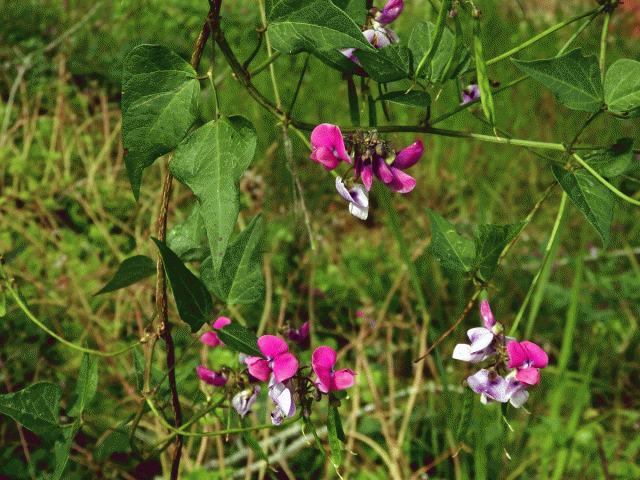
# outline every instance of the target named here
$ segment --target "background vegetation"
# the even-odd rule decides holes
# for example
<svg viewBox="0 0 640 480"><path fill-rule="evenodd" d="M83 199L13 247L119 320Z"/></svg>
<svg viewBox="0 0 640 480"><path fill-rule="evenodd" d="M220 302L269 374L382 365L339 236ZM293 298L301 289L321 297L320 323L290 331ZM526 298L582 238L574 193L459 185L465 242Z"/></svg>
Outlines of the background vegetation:
<svg viewBox="0 0 640 480"><path fill-rule="evenodd" d="M218 313L256 326L264 316L272 331L312 319L317 340L348 351L341 361L359 372L359 381L341 407L346 429L371 438L387 453L407 456L414 473L442 478L640 478L640 370L637 320L640 313L640 253L638 209L618 202L611 244L605 252L594 230L573 206L548 283L536 295L522 325L521 339L530 338L549 352L550 364L523 411L511 411L511 432L495 408L476 404L471 430L462 452L450 456L462 403L461 382L469 373L464 365L449 358L454 346L480 318L475 312L428 358L405 440L394 446L413 373L420 332L415 297L393 235L375 199L366 223L350 216L330 177L311 161L305 144L294 136L295 168L304 192L303 203L294 196L293 178L284 156L280 130L271 117L247 96L223 62L215 71L223 111L241 114L251 120L259 133L258 155L241 181L243 207L238 228L260 211L265 213L264 266L268 296L256 305L230 310L220 304ZM81 0L1 2L0 84L2 128L0 142L0 256L33 315L64 338L101 350L115 350L136 341L154 312L152 282L142 282L107 296L93 297L124 258L134 254L157 255L149 237L166 162L161 160L146 170L139 203L134 202L124 168L119 105L121 63L127 51L139 43L160 43L189 58L208 8L207 2L180 0L98 3ZM419 182L413 193L392 196L423 283L432 319L431 341L448 329L464 309L473 287L463 275L440 267L426 251L430 241L426 205L468 233L478 222L511 223L524 218L554 180L547 160L523 149L418 134L426 146L424 157L410 172ZM84 425L72 449L68 478L151 478L161 472L164 454L148 458L132 452L124 433L112 430L136 411L140 402L132 353L101 361L99 393L84 412ZM61 384L66 400L73 394L81 358L34 325L11 301L0 324L0 394L16 391L42 379ZM517 137L560 142L573 138L588 115L560 107L550 92L528 80L496 96L497 123ZM561 194L557 186L519 240L495 280L491 305L496 318L509 326L518 311L542 256ZM521 2L483 2L485 29L497 41L485 41L487 59L512 47L563 18L594 7L594 2ZM312 57L293 114L307 122L349 124L345 82ZM251 467L254 455L234 438L207 437L186 442L182 478L235 478ZM51 445L6 417L0 417L0 478L30 478L27 459L39 470L49 469ZM260 440L273 439L269 453L283 451L272 478L332 478L336 472L312 444L284 432L260 433ZM222 29L239 59L250 57L261 21L257 3L224 0ZM208 356L185 327L175 330L176 346L185 374L180 385L186 407L198 403L196 365L224 363L221 352ZM609 33L608 66L620 57L639 59L640 18L632 3L614 13ZM380 450L350 436L344 478L388 478ZM599 117L580 138L603 146L625 135L639 140L640 124ZM281 56L275 63L281 98L288 106L305 58ZM427 1L408 2L394 30L406 40L414 19L433 20L436 9ZM554 54L576 29L572 25L521 52L520 59L545 58ZM169 227L183 222L194 200L189 189L174 181ZM443 128L492 133L467 110L438 125ZM430 113L434 118L458 103L459 86L449 81ZM600 17L576 42L588 54L599 50ZM506 60L489 68L492 79L506 83L520 73ZM424 112L391 109L391 121L414 124ZM256 87L268 97L274 96L267 69L253 77ZM637 172L621 182L620 190L638 199ZM570 360L560 376L556 367L563 342L569 342ZM160 425L148 424L139 434L142 442L154 443ZM400 147L416 140L413 134L390 135ZM212 119L213 100L201 110L202 123ZM573 339L564 336L566 323L577 325ZM251 66L256 67L267 58L263 47ZM197 428L216 430L221 424L214 420ZM49 48L66 30L79 25L74 32ZM260 408L252 421L263 423L266 411Z"/></svg>

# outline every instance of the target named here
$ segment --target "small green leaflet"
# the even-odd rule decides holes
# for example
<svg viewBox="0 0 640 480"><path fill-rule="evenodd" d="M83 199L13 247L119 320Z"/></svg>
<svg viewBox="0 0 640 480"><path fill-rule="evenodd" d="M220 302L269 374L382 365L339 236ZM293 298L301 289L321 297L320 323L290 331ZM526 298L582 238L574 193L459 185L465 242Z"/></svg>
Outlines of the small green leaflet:
<svg viewBox="0 0 640 480"><path fill-rule="evenodd" d="M584 160L597 172L604 177L612 178L626 173L636 168L638 163L634 161L633 151L634 139L626 137L617 140L615 144L606 149L597 151L584 156Z"/></svg>
<svg viewBox="0 0 640 480"><path fill-rule="evenodd" d="M120 264L112 279L99 291L95 295L111 292L134 284L156 273L156 263L149 257L142 255L137 255L126 259Z"/></svg>
<svg viewBox="0 0 640 480"><path fill-rule="evenodd" d="M377 82L382 83L386 83L407 78L411 68L411 52L408 47L402 45L392 44L374 51L364 50L356 50L354 54L359 60L361 65L371 78Z"/></svg>
<svg viewBox="0 0 640 480"><path fill-rule="evenodd" d="M72 417L78 417L83 412L85 407L94 398L97 391L98 381L97 358L91 356L85 352L82 362L74 395L71 400L67 409L67 416Z"/></svg>
<svg viewBox="0 0 640 480"><path fill-rule="evenodd" d="M139 45L130 51L123 63L122 85L122 140L125 151L125 162L134 197L138 199L143 170L154 162L160 156L168 153L176 148L196 119L197 115L200 87L194 70L188 63L166 47L155 45Z"/></svg>
<svg viewBox="0 0 640 480"><path fill-rule="evenodd" d="M238 324L233 322L215 330L220 341L233 350L252 356L264 357L258 345L256 335L252 332Z"/></svg>
<svg viewBox="0 0 640 480"><path fill-rule="evenodd" d="M523 221L504 226L487 224L479 225L478 231L474 234L475 240L476 256L475 261L479 277L483 280L487 281L492 278L498 265L500 256L505 247L517 236L527 223Z"/></svg>
<svg viewBox="0 0 640 480"><path fill-rule="evenodd" d="M192 333L197 332L210 317L213 306L211 295L203 283L186 267L175 253L171 249L155 238L152 238L160 252L168 279L171 286L180 318L188 324L191 328Z"/></svg>
<svg viewBox="0 0 640 480"><path fill-rule="evenodd" d="M173 227L166 235L166 243L180 258L183 262L200 262L210 255L208 244L204 243L206 239L206 231L204 221L200 212L200 202L195 202L184 222Z"/></svg>
<svg viewBox="0 0 640 480"><path fill-rule="evenodd" d="M430 218L431 232L431 243L429 249L432 254L438 263L444 267L463 272L470 272L473 268L476 255L474 242L460 234L453 225L437 213L427 207L427 212Z"/></svg>
<svg viewBox="0 0 640 480"><path fill-rule="evenodd" d="M604 95L598 61L595 56L584 57L580 49L575 49L561 56L549 59L524 62L512 59L513 63L520 69L550 89L562 104L571 109L595 113L602 107Z"/></svg>
<svg viewBox="0 0 640 480"><path fill-rule="evenodd" d="M262 215L258 214L228 248L225 254L218 274L213 270L211 258L207 259L201 266L201 279L214 295L230 304L251 304L263 297L265 289L261 265L261 252L259 248L259 242L261 238L261 225Z"/></svg>
<svg viewBox="0 0 640 480"><path fill-rule="evenodd" d="M487 71L487 67L483 51L483 46L481 36L481 28L480 19L473 19L473 37L474 53L476 65L476 71L482 107L484 114L491 126L495 126L496 121L495 116L495 107L489 79Z"/></svg>
<svg viewBox="0 0 640 480"><path fill-rule="evenodd" d="M640 62L628 59L619 59L610 66L606 74L604 82L604 89L605 101L610 112L616 115L627 118L636 118L640 117Z"/></svg>
<svg viewBox="0 0 640 480"><path fill-rule="evenodd" d="M16 392L0 396L0 414L7 415L19 423L25 428L41 436L49 437L57 434L60 430L58 425L59 419L60 403L62 392L59 385L48 382L38 382Z"/></svg>
<svg viewBox="0 0 640 480"><path fill-rule="evenodd" d="M387 101L392 103L410 107L427 108L431 103L430 95L426 92L413 90L407 93L404 91L395 91L387 93L379 97L378 100Z"/></svg>
<svg viewBox="0 0 640 480"><path fill-rule="evenodd" d="M613 193L596 179L593 175L583 169L573 173L553 164L552 169L554 175L571 200L585 216L589 222L596 230L602 239L604 249L609 244L611 227L615 202Z"/></svg>

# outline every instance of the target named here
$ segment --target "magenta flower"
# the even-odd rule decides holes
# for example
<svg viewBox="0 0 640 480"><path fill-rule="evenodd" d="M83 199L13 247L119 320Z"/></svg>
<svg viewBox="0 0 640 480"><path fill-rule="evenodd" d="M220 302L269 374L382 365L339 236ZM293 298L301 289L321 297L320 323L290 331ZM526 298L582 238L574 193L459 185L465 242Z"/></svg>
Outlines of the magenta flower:
<svg viewBox="0 0 640 480"><path fill-rule="evenodd" d="M317 126L313 131L311 135L311 143L313 151L310 157L315 161L319 162L326 170L334 170L342 160L352 164L351 158L347 154L345 149L344 142L340 129L336 126L325 123Z"/></svg>
<svg viewBox="0 0 640 480"><path fill-rule="evenodd" d="M369 202L368 192L362 184L354 184L349 190L339 175L336 179L336 188L339 194L346 200L350 202L349 207L349 212L362 220L366 220L368 216Z"/></svg>
<svg viewBox="0 0 640 480"><path fill-rule="evenodd" d="M218 338L216 332L207 332L201 336L200 339L202 342L212 347L219 345L226 346ZM219 317L213 324L213 328L216 329L222 328L223 326L231 323L231 320L225 317Z"/></svg>
<svg viewBox="0 0 640 480"><path fill-rule="evenodd" d="M475 374L467 378L467 382L470 388L476 393L481 393L481 402L486 405L497 401L503 403L509 401L514 407L519 408L529 398L529 394L525 389L527 386L513 378L504 378L486 369L482 369Z"/></svg>
<svg viewBox="0 0 640 480"><path fill-rule="evenodd" d="M400 193L408 193L415 187L415 179L402 171L403 170L412 166L421 158L424 148L421 141L418 141L399 152L390 154L390 157L384 158L376 152L367 152L363 155L356 155L354 162L354 175L356 179L361 177L365 187L369 191L371 187L374 175L390 189Z"/></svg>
<svg viewBox="0 0 640 480"><path fill-rule="evenodd" d="M287 333L287 338L292 341L297 343L301 343L308 337L309 333L310 325L309 321L307 321L298 329L290 328Z"/></svg>
<svg viewBox="0 0 640 480"><path fill-rule="evenodd" d="M244 361L248 366L249 373L261 381L265 381L269 378L269 374L273 371L276 382L279 383L293 376L297 370L298 366L298 362L292 353L288 353L288 347L285 341L273 335L263 335L258 340L258 345L266 360L260 357L247 357Z"/></svg>
<svg viewBox="0 0 640 480"><path fill-rule="evenodd" d="M403 0L389 0L381 12L377 12L374 20L378 23L382 25L386 25L392 23L398 18L401 13L403 9Z"/></svg>
<svg viewBox="0 0 640 480"><path fill-rule="evenodd" d="M460 105L463 105L467 103L480 97L479 85L469 85L462 90L462 96L463 100Z"/></svg>
<svg viewBox="0 0 640 480"><path fill-rule="evenodd" d="M509 357L508 368L517 368L516 379L526 385L539 384L539 369L547 366L548 362L548 356L541 348L532 342L524 341L519 343L516 341L512 341L507 344L507 350Z"/></svg>
<svg viewBox="0 0 640 480"><path fill-rule="evenodd" d="M317 383L318 389L322 392L327 393L331 390L341 390L351 387L355 382L354 376L356 373L350 369L345 369L337 371L333 370L337 356L336 351L327 345L316 348L312 356L312 367L318 378Z"/></svg>
<svg viewBox="0 0 640 480"><path fill-rule="evenodd" d="M284 385L286 384L276 382L275 376L271 375L269 382L269 397L273 400L276 405L276 407L271 414L272 422L275 425L279 425L285 417L291 418L295 415L296 407L292 397L291 390Z"/></svg>
<svg viewBox="0 0 640 480"><path fill-rule="evenodd" d="M494 318L488 302L486 299L481 302L481 315L485 328L490 330L497 324Z"/></svg>
<svg viewBox="0 0 640 480"><path fill-rule="evenodd" d="M261 386L252 386L254 387L242 391L235 395L232 400L231 403L232 406L242 418L250 411L251 407L255 402L261 389Z"/></svg>
<svg viewBox="0 0 640 480"><path fill-rule="evenodd" d="M203 366L198 366L197 373L200 378L207 383L216 386L224 386L227 381L227 377L222 374L223 373L213 371Z"/></svg>

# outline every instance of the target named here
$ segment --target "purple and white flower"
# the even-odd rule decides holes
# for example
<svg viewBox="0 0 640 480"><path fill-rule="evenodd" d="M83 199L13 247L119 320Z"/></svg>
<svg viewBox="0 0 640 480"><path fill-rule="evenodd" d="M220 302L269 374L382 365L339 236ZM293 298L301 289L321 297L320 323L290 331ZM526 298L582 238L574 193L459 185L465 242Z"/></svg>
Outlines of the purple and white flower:
<svg viewBox="0 0 640 480"><path fill-rule="evenodd" d="M269 383L269 397L273 400L276 405L276 407L271 414L272 422L275 425L279 425L285 417L292 418L295 414L296 408L291 391L283 382L277 383L275 377L272 373Z"/></svg>
<svg viewBox="0 0 640 480"><path fill-rule="evenodd" d="M362 220L366 220L368 216L369 204L369 199L368 192L362 184L355 184L350 188L348 190L340 175L336 179L336 188L339 194L346 200L350 202L349 207L349 212Z"/></svg>
<svg viewBox="0 0 640 480"><path fill-rule="evenodd" d="M251 408L257 399L261 388L260 386L255 385L251 388L249 388L240 392L234 396L231 402L232 407L236 410L240 417L244 418Z"/></svg>

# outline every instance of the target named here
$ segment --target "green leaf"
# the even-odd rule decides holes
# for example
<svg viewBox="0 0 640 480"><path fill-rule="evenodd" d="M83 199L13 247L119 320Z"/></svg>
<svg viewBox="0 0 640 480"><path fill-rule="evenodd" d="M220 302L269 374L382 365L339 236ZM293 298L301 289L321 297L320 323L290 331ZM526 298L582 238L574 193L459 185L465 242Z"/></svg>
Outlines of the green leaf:
<svg viewBox="0 0 640 480"><path fill-rule="evenodd" d="M59 419L60 403L62 392L59 385L48 382L38 382L16 392L0 396L0 414L7 415L19 423L25 428L41 436L49 436L54 435L60 430L58 425Z"/></svg>
<svg viewBox="0 0 640 480"><path fill-rule="evenodd" d="M176 148L196 119L200 87L194 69L185 61L166 47L154 45L139 45L129 52L123 63L122 86L122 140L125 151L125 162L134 197L138 199L143 169L151 165L157 157L168 153Z"/></svg>
<svg viewBox="0 0 640 480"><path fill-rule="evenodd" d="M7 307L6 296L4 291L0 291L0 318L6 316L7 311Z"/></svg>
<svg viewBox="0 0 640 480"><path fill-rule="evenodd" d="M366 4L366 0L333 0L333 4L347 14L355 23L360 25L364 25L366 21L366 15L367 11Z"/></svg>
<svg viewBox="0 0 640 480"><path fill-rule="evenodd" d="M261 459L268 463L268 457L260 445L258 441L252 433L251 430L243 430L242 435L245 442L251 449L257 458ZM247 418L240 418L240 423L243 428L247 428L251 427L251 424Z"/></svg>
<svg viewBox="0 0 640 480"><path fill-rule="evenodd" d="M458 62L446 72L445 71L453 53L455 42L455 35L445 28L431 63L424 68L421 76L429 78L434 83L443 83L451 78L457 77L463 69L466 69L470 62L470 54L467 49L463 49ZM413 67L417 68L415 62L419 62L429 50L436 32L436 26L430 22L417 22L413 29L409 39L408 46L412 52L414 61ZM440 78L447 72L448 78Z"/></svg>
<svg viewBox="0 0 640 480"><path fill-rule="evenodd" d="M486 61L485 61L481 36L481 28L480 19L473 19L473 38L474 52L478 85L480 92L481 103L483 111L490 125L494 126L496 121L495 116L495 107L491 90L491 87L487 71Z"/></svg>
<svg viewBox="0 0 640 480"><path fill-rule="evenodd" d="M324 457L327 457L324 447L310 418L306 418L303 416L303 420L304 426L308 428L312 433L315 439L317 447L317 451ZM304 436L304 427L302 430Z"/></svg>
<svg viewBox="0 0 640 480"><path fill-rule="evenodd" d="M91 356L85 352L82 360L81 369L78 378L74 396L71 401L71 405L67 410L68 417L78 417L83 412L86 405L94 398L97 391L98 381L97 358Z"/></svg>
<svg viewBox="0 0 640 480"><path fill-rule="evenodd" d="M346 77L347 83L348 95L350 118L352 125L356 126L360 126L360 108L358 96L357 92L353 78L353 75L349 75Z"/></svg>
<svg viewBox="0 0 640 480"><path fill-rule="evenodd" d="M120 264L112 279L99 291L95 295L111 292L134 284L156 273L157 268L155 262L150 258L144 255L137 255L126 259Z"/></svg>
<svg viewBox="0 0 640 480"><path fill-rule="evenodd" d="M584 159L588 164L602 176L612 178L624 174L634 169L636 165L634 161L633 153L634 139L627 137L616 140L615 144L606 149L597 151L585 156Z"/></svg>
<svg viewBox="0 0 640 480"><path fill-rule="evenodd" d="M339 415L337 411L337 407L330 407L328 415L328 420L327 429L330 448L332 461L335 467L338 467L342 461L342 443L340 440L340 432L342 432L342 437L344 437L344 432L342 431L342 427Z"/></svg>
<svg viewBox="0 0 640 480"><path fill-rule="evenodd" d="M166 235L166 243L180 258L183 262L200 262L210 255L208 243L205 242L206 238L206 231L204 221L200 212L200 203L196 201L193 205L187 217L184 222L173 227Z"/></svg>
<svg viewBox="0 0 640 480"><path fill-rule="evenodd" d="M640 117L640 62L628 59L619 59L610 66L606 74L604 82L604 89L605 101L610 112L626 118L636 118Z"/></svg>
<svg viewBox="0 0 640 480"><path fill-rule="evenodd" d="M210 317L213 306L211 295L203 283L190 271L173 251L168 247L155 238L152 237L160 252L168 279L171 286L180 318L188 324L191 328L192 333L196 333Z"/></svg>
<svg viewBox="0 0 640 480"><path fill-rule="evenodd" d="M410 107L427 108L431 103L430 95L426 92L413 90L407 93L404 91L395 91L384 94L378 100L388 101L392 103Z"/></svg>
<svg viewBox="0 0 640 480"><path fill-rule="evenodd" d="M405 79L408 75L411 69L411 51L404 45L393 44L373 51L367 50L357 50L353 53L359 61L363 69L368 73L371 78L377 82L382 83Z"/></svg>
<svg viewBox="0 0 640 480"><path fill-rule="evenodd" d="M237 219L239 208L239 179L252 161L257 143L257 135L251 123L241 116L219 118L204 125L193 132L179 145L170 164L170 170L177 179L191 189L200 203L200 211L205 225L215 272L219 270Z"/></svg>
<svg viewBox="0 0 640 480"><path fill-rule="evenodd" d="M218 275L214 271L210 256L201 266L201 277L203 281L213 294L229 304L249 304L263 298L265 289L261 266L261 252L258 247L261 236L261 224L262 214L256 216L243 232L238 236L226 251Z"/></svg>
<svg viewBox="0 0 640 480"><path fill-rule="evenodd" d="M255 334L237 323L233 322L215 330L220 341L233 350L252 356L256 356L263 357L263 355L259 347L258 348L257 338Z"/></svg>
<svg viewBox="0 0 640 480"><path fill-rule="evenodd" d="M613 219L614 203L614 197L612 192L598 181L595 177L586 170L580 170L573 173L553 164L552 169L554 175L571 200L585 216L589 222L596 230L602 239L604 249L609 244L611 224Z"/></svg>
<svg viewBox="0 0 640 480"><path fill-rule="evenodd" d="M494 225L488 224L480 225L475 237L476 255L475 262L478 269L478 273L481 278L486 281L490 280L493 276L498 265L499 257L504 249L520 232L527 223L523 221L504 226Z"/></svg>
<svg viewBox="0 0 640 480"><path fill-rule="evenodd" d="M463 441L470 427L473 416L474 405L474 401L475 393L470 389L465 389L462 409L461 416L456 434L456 442L459 443Z"/></svg>
<svg viewBox="0 0 640 480"><path fill-rule="evenodd" d="M475 246L473 241L460 234L453 225L437 213L427 207L427 212L430 218L431 230L431 237L430 251L438 263L444 267L453 269L457 271L468 272L472 270L474 264L475 254Z"/></svg>
<svg viewBox="0 0 640 480"><path fill-rule="evenodd" d="M81 427L81 419L77 419L71 426L65 426L66 428L62 429L61 436L55 441L54 446L55 467L53 473L52 480L60 480L64 472L68 459L73 440Z"/></svg>
<svg viewBox="0 0 640 480"><path fill-rule="evenodd" d="M562 56L548 59L525 62L512 59L513 63L520 69L550 89L562 104L571 109L592 112L597 112L601 108L604 96L598 61L594 56L583 57L580 49L575 49Z"/></svg>
<svg viewBox="0 0 640 480"><path fill-rule="evenodd" d="M353 47L366 50L374 50L373 46L367 41L359 27L354 22L349 15L328 1L324 0L301 1L297 0L284 0L273 6L271 13L271 22L268 28L269 36L272 47L278 51L290 55L304 51L313 53L322 52Z"/></svg>

